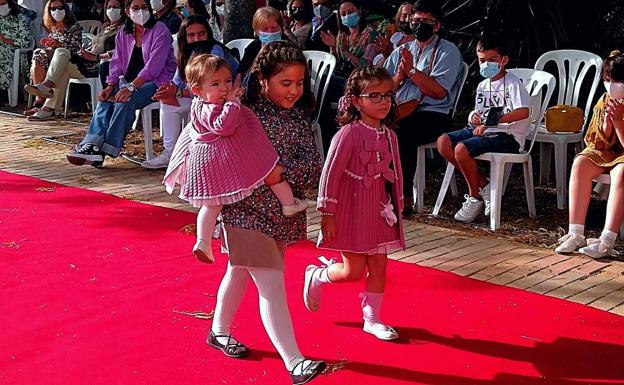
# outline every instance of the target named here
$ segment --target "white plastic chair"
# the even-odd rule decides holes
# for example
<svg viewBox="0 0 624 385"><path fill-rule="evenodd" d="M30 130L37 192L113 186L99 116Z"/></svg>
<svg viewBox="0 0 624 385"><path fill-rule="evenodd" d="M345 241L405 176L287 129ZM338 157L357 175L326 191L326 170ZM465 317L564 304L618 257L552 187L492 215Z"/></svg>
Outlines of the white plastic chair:
<svg viewBox="0 0 624 385"><path fill-rule="evenodd" d="M14 51L14 56L12 72L12 77L11 82L9 86L8 93L9 106L13 107L17 106L20 86L20 81L22 78L20 71L22 55L33 50L35 46L35 42L34 39L31 39L28 47L20 49L20 47Z"/></svg>
<svg viewBox="0 0 624 385"><path fill-rule="evenodd" d="M596 178L594 178L594 182L597 182L598 184L609 185L611 184L611 181L610 174L602 174ZM624 241L624 223L623 223L620 228L620 239Z"/></svg>
<svg viewBox="0 0 624 385"><path fill-rule="evenodd" d="M227 43L226 42L226 47L232 50L236 50L238 52L239 60L241 60L242 59L246 48L253 40L254 39L243 38L245 39L236 39L232 40Z"/></svg>
<svg viewBox="0 0 624 385"><path fill-rule="evenodd" d="M421 214L424 210L424 192L426 180L425 175L426 160L425 157L427 148L432 150L437 148L436 142L425 144L417 147L417 158L416 169L413 182L413 198L417 213ZM469 67L467 63L463 62L459 80L460 81L453 107L453 117L455 114L460 96L467 78ZM454 177L452 178L450 184L452 196L457 196L457 185Z"/></svg>
<svg viewBox="0 0 624 385"><path fill-rule="evenodd" d="M491 188L490 199L490 228L495 231L500 227L500 216L502 196L505 188L504 174L509 175L513 163L519 163L523 165L524 173L524 179L528 209L530 218L535 218L536 214L534 195L532 164L530 153L536 138L537 133L556 83L554 76L546 72L532 69L510 69L509 72L517 76L526 87L531 97L530 119L533 128L529 134L531 138L528 150L523 150L518 154L494 153L486 153L476 157L476 160L490 161L490 184ZM434 217L438 215L455 168L450 162L447 167L442 185L433 212Z"/></svg>
<svg viewBox="0 0 624 385"><path fill-rule="evenodd" d="M310 72L311 80L311 87L314 97L317 102L318 109L312 123L312 127L315 143L322 160L324 159L324 154L321 129L319 120L324 100L328 86L336 64L336 60L335 56L325 52L309 50L303 52L306 58Z"/></svg>
<svg viewBox="0 0 624 385"><path fill-rule="evenodd" d="M557 67L558 94L557 104L578 106L584 109L585 122L581 131L576 133L548 133L543 126L539 128L536 140L540 145L540 183L545 184L549 179L551 154L551 143L554 148L557 197L557 208L562 209L566 208L567 198L567 153L568 145L574 143L581 144L583 139L585 129L591 118L591 108L594 96L601 77L602 59L593 53L576 50L558 50L545 53L536 62L535 69L543 70L549 62L554 62ZM579 98L584 81L592 69L595 71L584 107L579 105Z"/></svg>
<svg viewBox="0 0 624 385"><path fill-rule="evenodd" d="M79 20L78 22L81 26L82 27L82 31L88 33L95 35L99 34L101 30L102 26L102 22L97 20Z"/></svg>
<svg viewBox="0 0 624 385"><path fill-rule="evenodd" d="M91 77L89 78L78 79L76 78L70 78L66 90L65 100L64 107L64 118L66 119L68 116L68 109L70 94L71 84L84 84L90 86L91 105L92 111L95 111L98 103L97 97L102 90L101 82L99 77ZM86 49L90 48L95 37L93 34L86 32L82 32L82 40L83 48Z"/></svg>

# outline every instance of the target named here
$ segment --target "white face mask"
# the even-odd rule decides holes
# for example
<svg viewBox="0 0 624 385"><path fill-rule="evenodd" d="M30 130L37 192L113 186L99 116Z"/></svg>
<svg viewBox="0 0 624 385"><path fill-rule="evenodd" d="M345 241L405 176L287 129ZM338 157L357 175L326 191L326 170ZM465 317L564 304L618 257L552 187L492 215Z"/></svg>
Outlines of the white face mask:
<svg viewBox="0 0 624 385"><path fill-rule="evenodd" d="M158 12L164 8L165 6L162 1L163 0L150 0L150 3L152 7L154 12Z"/></svg>
<svg viewBox="0 0 624 385"><path fill-rule="evenodd" d="M121 19L121 9L117 8L107 8L106 10L106 14L109 19L113 24Z"/></svg>
<svg viewBox="0 0 624 385"><path fill-rule="evenodd" d="M65 18L65 10L55 10L51 12L51 15L54 20L58 22L63 21Z"/></svg>
<svg viewBox="0 0 624 385"><path fill-rule="evenodd" d="M10 12L10 8L8 4L3 4L5 5L0 5L0 16L5 17L3 16L7 16Z"/></svg>
<svg viewBox="0 0 624 385"><path fill-rule="evenodd" d="M133 11L131 9L130 13L130 17L133 22L142 26L150 19L150 16L149 11L145 10Z"/></svg>
<svg viewBox="0 0 624 385"><path fill-rule="evenodd" d="M216 11L219 16L224 16L225 14L225 3L224 5L218 6L215 7Z"/></svg>
<svg viewBox="0 0 624 385"><path fill-rule="evenodd" d="M608 93L612 99L624 99L624 83L620 82L604 82L604 85Z"/></svg>

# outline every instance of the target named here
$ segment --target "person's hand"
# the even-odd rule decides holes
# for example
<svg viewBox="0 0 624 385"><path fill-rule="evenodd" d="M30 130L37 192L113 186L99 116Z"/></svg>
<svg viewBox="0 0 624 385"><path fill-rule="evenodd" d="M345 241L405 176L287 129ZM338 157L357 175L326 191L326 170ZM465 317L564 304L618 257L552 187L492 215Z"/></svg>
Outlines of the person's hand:
<svg viewBox="0 0 624 385"><path fill-rule="evenodd" d="M336 47L336 37L329 31L327 32L321 31L321 34L320 34L322 42L329 47Z"/></svg>
<svg viewBox="0 0 624 385"><path fill-rule="evenodd" d="M54 39L48 38L45 45L48 47L53 48L58 48L64 46L60 42Z"/></svg>
<svg viewBox="0 0 624 385"><path fill-rule="evenodd" d="M108 52L105 52L99 55L99 57L100 59L105 60L110 60L111 57L110 56Z"/></svg>
<svg viewBox="0 0 624 385"><path fill-rule="evenodd" d="M292 20L291 20L289 15L288 12L284 11L281 11L283 22L283 24L282 28L285 29L290 28Z"/></svg>
<svg viewBox="0 0 624 385"><path fill-rule="evenodd" d="M236 87L231 90L228 94L226 98L227 101L234 102L238 102L240 97L243 95L244 91L245 90L241 87Z"/></svg>
<svg viewBox="0 0 624 385"><path fill-rule="evenodd" d="M470 121L472 124L477 126L482 124L482 119L481 115L479 111L474 111L471 115L471 119Z"/></svg>
<svg viewBox="0 0 624 385"><path fill-rule="evenodd" d="M476 136L483 136L485 132L486 129L484 125L479 125L474 129L473 130L473 135Z"/></svg>
<svg viewBox="0 0 624 385"><path fill-rule="evenodd" d="M348 37L346 33L341 33L337 36L340 41L340 50L342 55L346 57L350 52L349 49Z"/></svg>
<svg viewBox="0 0 624 385"><path fill-rule="evenodd" d="M399 52L400 59L400 63L399 65L405 73L407 75L412 71L413 67L413 56L411 52L406 48L402 47Z"/></svg>
<svg viewBox="0 0 624 385"><path fill-rule="evenodd" d="M98 101L103 102L107 101L111 96L113 89L113 87L109 86L102 90L98 96Z"/></svg>
<svg viewBox="0 0 624 385"><path fill-rule="evenodd" d="M393 46L393 45L389 38L382 34L381 34L376 38L375 43L377 45L384 55L386 58L392 52Z"/></svg>
<svg viewBox="0 0 624 385"><path fill-rule="evenodd" d="M126 88L123 89L117 92L114 99L115 102L124 103L128 101L132 95L132 92L130 91Z"/></svg>
<svg viewBox="0 0 624 385"><path fill-rule="evenodd" d="M80 53L79 51L79 56L86 60L91 61L96 61L98 60L97 55L94 54L83 49L81 49Z"/></svg>
<svg viewBox="0 0 624 385"><path fill-rule="evenodd" d="M153 94L152 100L159 101L165 100L166 99L175 98L177 89L176 85L172 83L167 83L169 84L164 84L159 87L154 95Z"/></svg>
<svg viewBox="0 0 624 385"><path fill-rule="evenodd" d="M48 44L51 39L46 37L40 39L40 45L43 46L48 46Z"/></svg>
<svg viewBox="0 0 624 385"><path fill-rule="evenodd" d="M612 98L608 103L606 107L606 116L610 118L616 124L624 120L624 101L617 100Z"/></svg>
<svg viewBox="0 0 624 385"><path fill-rule="evenodd" d="M321 218L321 228L322 236L324 241L332 241L335 237L336 232L335 217L332 215L323 215Z"/></svg>

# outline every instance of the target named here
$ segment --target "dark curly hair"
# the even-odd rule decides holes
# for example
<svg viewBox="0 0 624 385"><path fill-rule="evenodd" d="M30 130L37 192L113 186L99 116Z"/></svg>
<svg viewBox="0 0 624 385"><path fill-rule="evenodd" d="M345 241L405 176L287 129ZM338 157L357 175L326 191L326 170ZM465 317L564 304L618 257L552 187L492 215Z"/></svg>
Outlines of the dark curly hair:
<svg viewBox="0 0 624 385"><path fill-rule="evenodd" d="M624 54L618 50L613 50L610 54L603 62L602 73L603 80L610 79L616 82L624 82Z"/></svg>
<svg viewBox="0 0 624 385"><path fill-rule="evenodd" d="M373 81L388 81L392 82L392 77L383 67L371 66L366 66L354 70L346 81L344 92L344 96L348 100L349 106L344 112L340 112L336 120L342 126L350 123L360 118L360 113L355 106L350 104L350 98L354 96L359 96L364 93L368 85ZM391 103L391 109L387 116L382 120L382 124L391 127L394 125L397 115L397 106L394 97Z"/></svg>
<svg viewBox="0 0 624 385"><path fill-rule="evenodd" d="M302 51L291 42L283 41L276 41L265 45L258 54L255 59L248 75L246 91L242 101L247 104L254 104L260 99L262 90L261 88L260 79L269 79L280 72L288 65L297 64L304 66L305 70L304 87L303 94L300 99L296 102L295 106L302 109L308 115L312 115L315 109L315 101L311 86L311 78L306 59Z"/></svg>

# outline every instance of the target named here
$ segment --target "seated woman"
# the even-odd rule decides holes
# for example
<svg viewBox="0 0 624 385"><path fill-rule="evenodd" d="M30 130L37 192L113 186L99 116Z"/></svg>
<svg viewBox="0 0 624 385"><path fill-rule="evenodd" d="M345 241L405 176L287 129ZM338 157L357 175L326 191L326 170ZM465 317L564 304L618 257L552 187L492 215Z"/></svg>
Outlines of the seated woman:
<svg viewBox="0 0 624 385"><path fill-rule="evenodd" d="M413 3L405 2L404 1L398 9L394 19L394 23L392 26L394 31L389 38L387 36L381 35L377 38L376 42L381 51L373 60L373 64L379 65L390 55L393 50L406 43L415 40L415 37L410 24L410 19L413 8Z"/></svg>
<svg viewBox="0 0 624 385"><path fill-rule="evenodd" d="M206 9L206 5L200 0L184 0L184 6L182 12L183 17L186 18L193 15L197 16L201 16L207 20L210 19L210 15L208 14L208 10Z"/></svg>
<svg viewBox="0 0 624 385"><path fill-rule="evenodd" d="M619 230L624 221L624 54L615 50L603 63L602 75L607 91L594 106L593 113L585 138L586 148L575 158L572 168L569 189L569 233L558 240L558 247L554 250L559 253L571 253L578 249L582 253L593 258L600 258L613 255L613 247ZM584 225L591 195L593 179L608 172L611 178L609 197L607 203L605 226L598 240L586 240L584 234Z"/></svg>
<svg viewBox="0 0 624 385"><path fill-rule="evenodd" d="M178 35L178 68L171 83L160 86L153 98L161 103L160 112L160 120L162 127L164 148L161 154L153 159L142 162L141 166L150 169L166 168L182 128L182 119L184 115L189 113L191 102L193 96L187 88L184 70L192 55L199 53L209 53L225 59L234 77L237 72L238 61L228 48L213 39L208 22L204 17L194 15L184 19Z"/></svg>
<svg viewBox="0 0 624 385"><path fill-rule="evenodd" d="M64 48L68 50L70 54L78 55L82 48L82 30L68 6L66 0L48 0L45 6L43 18L44 27L49 34L48 36L41 39L40 44L43 48L36 49L33 54L31 69L31 79L33 84L38 84L44 82L54 51L58 48ZM46 100L42 97L37 97L34 104L34 108L26 111L24 114L28 116L35 114ZM59 98L56 105L52 107L57 110L61 108L63 98Z"/></svg>
<svg viewBox="0 0 624 385"><path fill-rule="evenodd" d="M95 37L89 50L81 50L78 55L73 55L67 48L57 48L54 52L44 81L38 84L25 86L26 91L38 97L47 98L42 108L28 118L28 120L45 120L53 118L57 104L61 105L64 99L66 89L70 78L80 79L98 76L100 60L109 58L115 47L115 37L120 27L124 23L126 14L123 0L106 0L105 5L104 23L100 33Z"/></svg>
<svg viewBox="0 0 624 385"><path fill-rule="evenodd" d="M0 75L0 90L7 91L11 83L13 75L13 66L15 50L28 47L32 36L29 19L18 12L18 6L15 0L0 0ZM22 55L20 73L24 74L28 73L28 62L26 59L26 55Z"/></svg>
<svg viewBox="0 0 624 385"><path fill-rule="evenodd" d="M209 4L205 5L209 8L210 18L209 22L214 40L221 42L223 42L223 32L225 24L225 14L226 10L225 5L225 0L211 0Z"/></svg>
<svg viewBox="0 0 624 385"><path fill-rule="evenodd" d="M289 28L296 40L295 43L302 49L304 49L312 30L312 19L314 15L313 8L311 0L289 0L287 7L289 18L290 19Z"/></svg>
<svg viewBox="0 0 624 385"><path fill-rule="evenodd" d="M67 155L68 162L77 165L89 164L101 168L105 154L116 158L120 153L125 139L135 119L135 110L149 105L158 87L171 81L176 68L171 35L166 25L156 20L151 10L148 0L131 0L129 7L129 18L121 31L117 34L115 48L110 67L110 73L107 79L108 86L98 96L99 103L88 128L87 134L73 152Z"/></svg>
<svg viewBox="0 0 624 385"><path fill-rule="evenodd" d="M153 10L155 16L157 20L163 23L167 26L170 31L172 35L178 33L182 20L181 15L175 11L176 1L174 0L151 0L150 4Z"/></svg>

